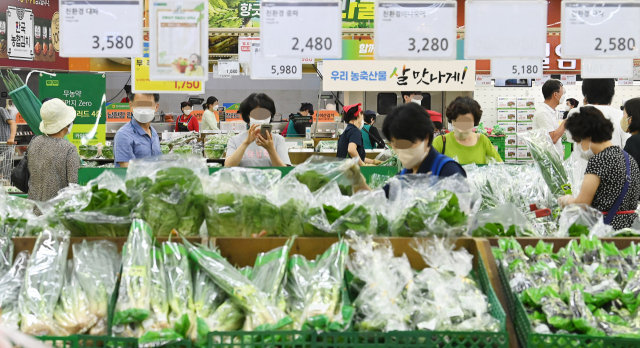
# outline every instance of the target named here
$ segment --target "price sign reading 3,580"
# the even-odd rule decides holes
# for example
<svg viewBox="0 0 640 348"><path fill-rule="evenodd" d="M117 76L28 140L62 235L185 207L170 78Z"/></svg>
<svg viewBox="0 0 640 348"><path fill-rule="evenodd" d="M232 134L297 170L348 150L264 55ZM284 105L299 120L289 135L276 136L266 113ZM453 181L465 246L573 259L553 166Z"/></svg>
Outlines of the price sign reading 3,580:
<svg viewBox="0 0 640 348"><path fill-rule="evenodd" d="M311 0L298 2L289 0L263 0L261 3L260 26L262 46L263 50L262 55L266 57L295 58L305 58L311 56L315 58L342 58L342 14L339 0Z"/></svg>
<svg viewBox="0 0 640 348"><path fill-rule="evenodd" d="M389 59L455 59L456 51L456 12L457 5L455 1L415 1L411 0L399 1L387 1L381 0L376 3L375 14L376 18L375 29L375 53L378 58ZM404 35L398 36L401 31Z"/></svg>
<svg viewBox="0 0 640 348"><path fill-rule="evenodd" d="M140 19L142 15L141 0L120 0L116 1L98 0L60 0L60 55L64 57L137 57L142 56L142 23Z"/></svg>
<svg viewBox="0 0 640 348"><path fill-rule="evenodd" d="M569 2L562 1L562 58L635 58L640 57L640 26L640 2L634 1L591 2L585 1Z"/></svg>

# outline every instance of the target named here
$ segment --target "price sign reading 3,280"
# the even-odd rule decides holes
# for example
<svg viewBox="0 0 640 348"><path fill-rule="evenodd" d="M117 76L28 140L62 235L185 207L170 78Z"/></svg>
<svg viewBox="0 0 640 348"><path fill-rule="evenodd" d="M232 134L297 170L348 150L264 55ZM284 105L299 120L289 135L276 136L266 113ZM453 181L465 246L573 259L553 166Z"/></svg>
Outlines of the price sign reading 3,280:
<svg viewBox="0 0 640 348"><path fill-rule="evenodd" d="M261 5L260 30L261 39L263 43L263 56L272 58L276 57L285 58L306 58L310 56L317 58L342 58L342 14L339 0L315 0L305 1L263 0Z"/></svg>
<svg viewBox="0 0 640 348"><path fill-rule="evenodd" d="M93 0L60 0L60 55L64 57L137 57L142 55L142 9L141 0L123 0L115 1Z"/></svg>

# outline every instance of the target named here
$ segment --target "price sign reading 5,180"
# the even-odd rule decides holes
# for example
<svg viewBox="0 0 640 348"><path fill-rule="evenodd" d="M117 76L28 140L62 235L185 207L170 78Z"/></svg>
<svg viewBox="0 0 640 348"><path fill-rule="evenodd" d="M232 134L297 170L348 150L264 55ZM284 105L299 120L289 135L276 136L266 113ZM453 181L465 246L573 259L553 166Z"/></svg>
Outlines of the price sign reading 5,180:
<svg viewBox="0 0 640 348"><path fill-rule="evenodd" d="M260 33L264 57L275 58L305 58L311 55L315 58L342 58L342 12L340 0L310 0L297 2L289 0L263 0L261 4L260 25Z"/></svg>
<svg viewBox="0 0 640 348"><path fill-rule="evenodd" d="M538 59L491 59L491 77L501 79L522 79L541 78L543 73L542 60Z"/></svg>
<svg viewBox="0 0 640 348"><path fill-rule="evenodd" d="M388 59L455 59L456 51L456 19L457 3L453 1L415 1L411 0L399 1L387 1L381 0L376 3L375 14L375 53L377 58ZM396 34L403 32L402 39Z"/></svg>
<svg viewBox="0 0 640 348"><path fill-rule="evenodd" d="M562 58L595 58L618 57L635 58L640 57L640 20L640 1L612 1L604 2L576 1L572 2L562 1Z"/></svg>
<svg viewBox="0 0 640 348"><path fill-rule="evenodd" d="M137 57L142 56L142 23L140 19L142 15L142 6L140 0L121 0L115 1L93 0L60 0L60 55L64 57Z"/></svg>

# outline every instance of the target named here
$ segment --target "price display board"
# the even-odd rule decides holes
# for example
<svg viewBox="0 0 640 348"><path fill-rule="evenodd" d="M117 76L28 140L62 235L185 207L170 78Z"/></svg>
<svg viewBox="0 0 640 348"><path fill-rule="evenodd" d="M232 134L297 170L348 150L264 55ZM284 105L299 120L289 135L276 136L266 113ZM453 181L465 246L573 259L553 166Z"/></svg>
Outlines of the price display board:
<svg viewBox="0 0 640 348"><path fill-rule="evenodd" d="M563 58L598 58L617 57L635 58L640 57L640 19L640 2L636 1L562 1L562 28L561 37Z"/></svg>
<svg viewBox="0 0 640 348"><path fill-rule="evenodd" d="M302 66L301 59L291 58L267 58L262 56L260 43L253 43L251 50L251 69L250 79L302 79Z"/></svg>
<svg viewBox="0 0 640 348"><path fill-rule="evenodd" d="M225 75L230 76L239 76L240 74L240 64L237 60L233 60L227 59L229 60L218 60L218 74L225 76Z"/></svg>
<svg viewBox="0 0 640 348"><path fill-rule="evenodd" d="M476 86L489 86L490 88L492 80L490 75L476 75Z"/></svg>
<svg viewBox="0 0 640 348"><path fill-rule="evenodd" d="M634 69L633 71L634 64L632 58L589 58L581 60L581 78L633 78Z"/></svg>
<svg viewBox="0 0 640 348"><path fill-rule="evenodd" d="M149 79L150 69L150 58L133 58L131 64L131 73L132 71L131 83L132 93L160 93L189 94L203 94L205 90L205 81L153 81Z"/></svg>
<svg viewBox="0 0 640 348"><path fill-rule="evenodd" d="M543 74L543 67L541 59L491 59L491 78L512 79L524 79L541 78Z"/></svg>
<svg viewBox="0 0 640 348"><path fill-rule="evenodd" d="M375 15L375 53L377 58L386 59L455 59L456 51L457 2L453 1L383 1L376 2ZM401 37L397 34L401 32Z"/></svg>
<svg viewBox="0 0 640 348"><path fill-rule="evenodd" d="M60 56L65 57L133 57L142 56L143 40L143 24L141 19L143 15L142 1L138 0L60 0Z"/></svg>
<svg viewBox="0 0 640 348"><path fill-rule="evenodd" d="M465 59L519 58L534 58L545 59L547 39L547 1L539 0L521 0L515 1L493 0L479 1L467 0L465 4Z"/></svg>
<svg viewBox="0 0 640 348"><path fill-rule="evenodd" d="M262 55L271 58L306 58L310 56L317 58L342 58L342 9L340 0L302 0L297 2L289 0L263 0L261 4L260 25L260 39L264 43Z"/></svg>

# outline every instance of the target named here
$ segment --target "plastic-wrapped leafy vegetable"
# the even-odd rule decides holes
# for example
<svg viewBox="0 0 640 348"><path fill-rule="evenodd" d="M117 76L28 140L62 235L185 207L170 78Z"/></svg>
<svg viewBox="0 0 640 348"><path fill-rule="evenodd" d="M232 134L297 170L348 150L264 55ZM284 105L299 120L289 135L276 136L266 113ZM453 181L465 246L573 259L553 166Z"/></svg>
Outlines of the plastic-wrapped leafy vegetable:
<svg viewBox="0 0 640 348"><path fill-rule="evenodd" d="M294 255L290 257L287 267L288 269L286 280L287 279L286 290L289 295L287 302L287 312L293 321L293 328L296 330L301 330L303 323L301 319L304 311L306 292L311 276L312 270L315 265L315 261L308 261L303 255Z"/></svg>
<svg viewBox="0 0 640 348"><path fill-rule="evenodd" d="M163 242L164 263L167 285L167 293L170 309L169 318L169 322L173 327L175 331L184 337L190 337L192 325L195 325L195 311L193 299L193 286L187 250L183 245L172 242Z"/></svg>
<svg viewBox="0 0 640 348"><path fill-rule="evenodd" d="M113 146L104 146L101 151L102 153L102 157L106 159L114 159Z"/></svg>
<svg viewBox="0 0 640 348"><path fill-rule="evenodd" d="M148 331L158 331L169 328L169 310L168 289L167 274L165 270L164 254L161 248L157 247L152 247L152 266L150 270L151 275L150 282L151 284L150 297L151 316L152 322L146 324Z"/></svg>
<svg viewBox="0 0 640 348"><path fill-rule="evenodd" d="M473 231L473 237L513 237L530 236L534 235L533 227L529 221L515 205L507 203L499 206L481 211L476 214L476 226Z"/></svg>
<svg viewBox="0 0 640 348"><path fill-rule="evenodd" d="M194 279L194 292L193 297L196 314L196 326L191 335L191 339L200 347L206 346L208 332L219 331L223 331L217 329L214 314L216 310L224 301L224 294L209 277L209 276L198 267L196 267Z"/></svg>
<svg viewBox="0 0 640 348"><path fill-rule="evenodd" d="M568 175L563 164L561 156L555 148L548 133L540 130L519 134L525 141L537 166L540 171L552 194L556 197L562 196L567 194L571 194L571 187Z"/></svg>
<svg viewBox="0 0 640 348"><path fill-rule="evenodd" d="M74 268L73 261L70 260L67 268L63 285L59 301L54 311L54 317L57 323L64 331L67 335L80 334L86 333L92 327L97 323L98 319L89 309L89 302L86 294L82 288L75 273Z"/></svg>
<svg viewBox="0 0 640 348"><path fill-rule="evenodd" d="M165 145L161 145L161 153L165 155L169 153L170 153L170 149L169 146Z"/></svg>
<svg viewBox="0 0 640 348"><path fill-rule="evenodd" d="M204 150L205 154L205 156L209 159L218 159L222 158L226 149L225 145L215 144L205 144Z"/></svg>
<svg viewBox="0 0 640 348"><path fill-rule="evenodd" d="M574 285L569 297L569 306L573 316L572 322L577 330L588 335L596 336L605 335L597 327L597 322L591 311L585 303L582 285L578 284Z"/></svg>
<svg viewBox="0 0 640 348"><path fill-rule="evenodd" d="M16 257L11 268L0 277L0 321L5 326L11 329L18 330L20 321L20 312L18 307L18 303L21 287L24 282L24 278L28 261L29 261L29 251L21 251Z"/></svg>
<svg viewBox="0 0 640 348"><path fill-rule="evenodd" d="M192 154L193 150L192 146L188 145L183 145L181 146L176 146L172 148L172 152L178 154Z"/></svg>
<svg viewBox="0 0 640 348"><path fill-rule="evenodd" d="M19 306L21 314L21 331L34 336L57 335L63 334L61 329L53 319L54 309L62 291L67 254L70 242L68 231L46 226L36 240L34 251L29 260L19 299Z"/></svg>
<svg viewBox="0 0 640 348"><path fill-rule="evenodd" d="M351 195L353 192L351 178L346 174L355 166L359 172L358 159L349 159L345 160L339 159L332 159L328 157L320 156L313 156L303 163L295 167L287 176L295 177L299 182L305 185L314 193L332 181L336 181L343 195Z"/></svg>
<svg viewBox="0 0 640 348"><path fill-rule="evenodd" d="M82 158L87 159L95 158L98 154L98 150L97 146L93 145L80 145L78 150L79 154Z"/></svg>

